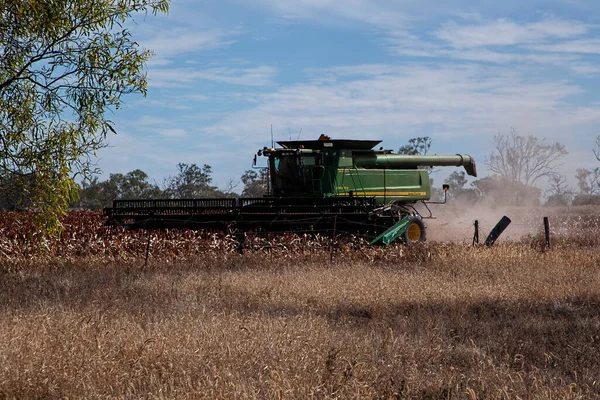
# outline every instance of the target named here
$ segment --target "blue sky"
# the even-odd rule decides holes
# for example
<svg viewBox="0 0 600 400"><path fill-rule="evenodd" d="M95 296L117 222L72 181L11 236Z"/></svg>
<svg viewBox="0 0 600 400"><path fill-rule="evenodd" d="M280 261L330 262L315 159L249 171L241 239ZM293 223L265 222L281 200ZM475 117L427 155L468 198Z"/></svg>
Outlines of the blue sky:
<svg viewBox="0 0 600 400"><path fill-rule="evenodd" d="M149 88L147 97L130 96L112 118L119 134L109 138L111 147L100 151L99 165L105 175L141 168L160 183L164 177L176 173L177 162L212 165L214 182L223 188L231 181L243 188L238 178L250 166L255 151L270 143L270 125L276 140L293 138L312 139L324 132L334 138L382 139L384 147L396 150L414 136L432 136L432 154L469 153L477 159L480 172L487 172L483 160L490 151L494 134L508 134L513 127L520 135L534 135L565 144L570 153L561 172L572 178L576 168L598 166L591 150L600 127L600 4L595 0L494 1L312 0L173 0L169 15L138 17L130 27L137 42L156 53L148 67Z"/></svg>

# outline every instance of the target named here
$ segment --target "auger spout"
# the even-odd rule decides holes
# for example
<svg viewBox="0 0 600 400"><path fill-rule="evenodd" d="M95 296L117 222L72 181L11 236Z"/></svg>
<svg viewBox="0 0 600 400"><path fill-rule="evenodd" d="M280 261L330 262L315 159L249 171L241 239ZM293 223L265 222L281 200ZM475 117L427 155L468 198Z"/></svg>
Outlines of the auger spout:
<svg viewBox="0 0 600 400"><path fill-rule="evenodd" d="M459 154L453 155L415 155L393 154L364 153L354 155L354 165L359 168L372 169L415 169L419 167L436 166L460 166L464 167L468 175L477 177L476 164L474 158L468 155L463 155Z"/></svg>

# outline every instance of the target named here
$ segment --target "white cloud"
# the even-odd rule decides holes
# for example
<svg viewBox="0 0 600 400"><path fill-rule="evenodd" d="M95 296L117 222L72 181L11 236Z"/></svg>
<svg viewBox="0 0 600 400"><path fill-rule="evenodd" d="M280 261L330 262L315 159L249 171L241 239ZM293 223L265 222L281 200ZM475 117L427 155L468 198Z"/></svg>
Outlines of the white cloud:
<svg viewBox="0 0 600 400"><path fill-rule="evenodd" d="M189 136L188 135L185 129L177 128L170 128L168 129L158 129L157 132L162 136L172 138L183 138L187 136Z"/></svg>
<svg viewBox="0 0 600 400"><path fill-rule="evenodd" d="M317 68L306 69L306 72L310 73L310 74L338 76L355 76L353 77L362 76L371 76L388 75L395 72L399 69L393 65L379 64L361 64L363 65L349 66L340 66L316 69Z"/></svg>
<svg viewBox="0 0 600 400"><path fill-rule="evenodd" d="M600 41L593 39L584 39L579 36L591 33L591 26L579 22L548 18L541 21L521 25L505 19L489 22L480 22L476 24L459 25L455 22L446 23L433 34L439 40L430 40L427 36L403 35L392 34L384 40L393 55L434 59L442 59L444 63L453 60L467 61L475 64L486 63L515 66L520 64L535 65L542 69L550 70L556 67L562 68L566 72L587 76L597 74L597 69L590 60L586 60L586 54L600 53Z"/></svg>
<svg viewBox="0 0 600 400"><path fill-rule="evenodd" d="M149 59L148 66L153 67L157 67L170 65L174 62L172 60L164 58L160 58L155 55L154 54L150 60Z"/></svg>
<svg viewBox="0 0 600 400"><path fill-rule="evenodd" d="M455 16L462 19L466 20L477 21L481 21L484 19L480 12L458 10L460 11L452 11L448 14L451 16Z"/></svg>
<svg viewBox="0 0 600 400"><path fill-rule="evenodd" d="M406 56L426 58L438 58L469 61L478 63L482 62L486 63L507 64L522 63L557 66L571 69L577 72L582 70L573 68L573 66L582 64L580 56L576 54L567 55L563 54L554 54L547 52L532 52L513 47L502 48L501 50L493 50L484 47L464 48L460 49L442 46L418 40L405 41L395 38L387 40L392 53L401 56Z"/></svg>
<svg viewBox="0 0 600 400"><path fill-rule="evenodd" d="M571 65L570 64L571 71L572 70L576 73L582 75L600 75L600 66L596 65L597 64L585 63L575 63Z"/></svg>
<svg viewBox="0 0 600 400"><path fill-rule="evenodd" d="M137 107L145 108L154 107L165 110L174 110L179 112L191 109L193 107L187 102L183 103L180 98L172 98L168 96L163 96L155 98L151 98L152 96L152 92L151 90L149 96L141 99L135 100L127 104L128 108L134 109Z"/></svg>
<svg viewBox="0 0 600 400"><path fill-rule="evenodd" d="M276 25L285 26L294 25L299 23L298 19L294 16L290 15L285 15L285 14L278 17L269 17L265 19L265 24Z"/></svg>
<svg viewBox="0 0 600 400"><path fill-rule="evenodd" d="M568 53L595 54L600 54L600 39L580 39L560 43L532 46L533 50L545 51L549 52Z"/></svg>
<svg viewBox="0 0 600 400"><path fill-rule="evenodd" d="M239 2L253 5L258 4L275 12L278 17L268 19L273 23L294 23L301 18L330 23L341 23L334 20L335 17L347 20L362 22L380 28L397 28L409 19L408 15L402 11L401 5L379 0L254 0L238 0Z"/></svg>
<svg viewBox="0 0 600 400"><path fill-rule="evenodd" d="M388 73L390 66L363 65L356 67L354 77L351 67L335 68L323 72L330 75L330 84L301 84L281 89L274 93L264 95L255 108L233 113L207 129L209 133L253 142L256 131L272 123L284 136L288 129L296 131L303 127L306 135L329 133L339 137L362 137L376 133L376 137L392 137L399 134L411 135L426 126L436 125L436 132L460 132L459 136L490 135L497 133L498 127L515 126L528 132L548 136L565 134L556 127L564 128L568 125L588 124L596 120L600 107L582 108L566 104L567 97L583 92L579 87L562 81L539 83L532 83L515 73L496 68L483 68L471 66L430 68L416 67L397 67L393 73ZM365 71L376 71L374 75L364 76ZM336 76L343 76L344 80L336 81Z"/></svg>
<svg viewBox="0 0 600 400"><path fill-rule="evenodd" d="M211 164L219 176L239 176L238 172L248 168L253 151L270 142L269 128L273 123L276 139L295 137L302 128L302 138L315 138L323 132L337 137L385 139L387 149L413 136L430 135L443 151L458 152L467 151L480 158L489 151L489 137L515 127L519 134L533 134L580 148L595 137L600 119L600 104L589 104L595 94L584 89L591 80L579 81L577 74L586 76L600 73L594 55L600 53L600 44L594 35L598 27L582 22L538 14L490 13L488 8L473 12L471 6L441 5L441 0L417 6L408 1L370 0L225 0L216 4L246 3L269 11L240 29L234 27L247 16L242 11L233 13L226 7L215 13L220 20L211 20L210 12L201 12L197 0L178 1L180 16L143 36L153 38L141 44L156 49L158 56L150 65L150 86L163 88L150 92L151 98L135 101L138 108L150 106L125 125L126 130L135 130L144 143L140 148L132 139L127 150L119 149L114 156L123 156L121 163L153 171L165 165L173 168L178 161ZM340 66L334 56L319 60L294 58L293 44L284 34L314 28L315 23L324 25L318 28L347 31L348 44L358 35L367 34L373 43L383 45L384 52L372 48L368 54L388 64L377 64L364 57L362 65ZM286 63L276 64L277 54L253 50L279 47L287 61L295 64L288 72ZM339 65L326 68L304 70L305 75L296 75L297 69L310 65ZM136 163L130 160L132 146L139 150ZM328 47L333 43L323 41L306 44ZM276 81L280 72L288 83L281 85ZM198 57L198 53L219 48L216 52ZM448 13L448 7L467 12ZM255 43L265 34L269 41ZM200 22L198 14L207 14ZM166 124L159 116L170 119Z"/></svg>
<svg viewBox="0 0 600 400"><path fill-rule="evenodd" d="M270 86L274 84L273 80L279 70L271 66L255 66L257 67L235 68L231 67L193 68L161 68L153 69L148 77L149 85L162 87L167 86L188 86L198 81L210 81L235 85L248 86Z"/></svg>
<svg viewBox="0 0 600 400"><path fill-rule="evenodd" d="M168 123L169 121L165 119L147 115L142 115L138 120L133 123L137 125L148 126L154 126Z"/></svg>
<svg viewBox="0 0 600 400"><path fill-rule="evenodd" d="M473 11L459 5L435 4L429 8L409 3L378 0L237 0L242 3L261 6L271 11L276 19L297 22L301 20L318 22L330 25L340 25L339 19L354 22L344 27L354 30L368 28L394 55L423 58L440 58L467 61L478 63L512 64L521 63L557 66L581 75L593 75L595 71L576 56L580 54L600 54L600 40L586 38L596 26L576 20L564 19L548 14L537 20L523 22L507 18L487 19L478 11ZM456 18L430 31L423 30L422 26L428 26L438 18ZM575 57L561 58L547 53L572 53ZM569 40L563 43L556 43L557 40ZM355 23L360 21L364 26Z"/></svg>
<svg viewBox="0 0 600 400"><path fill-rule="evenodd" d="M438 38L457 48L470 48L488 46L510 46L523 44L544 42L549 39L562 38L570 38L585 34L590 28L586 25L578 22L555 19L548 19L538 22L521 24L505 19L499 19L491 22L472 25L460 25L454 22L450 22L442 26L435 34Z"/></svg>
<svg viewBox="0 0 600 400"><path fill-rule="evenodd" d="M257 3L272 10L278 17L285 16L287 20L296 20L302 19L332 23L331 16L353 21L359 21L379 33L380 38L394 55L424 58L443 58L476 62L503 64L524 63L559 66L578 74L587 75L593 74L593 68L586 66L576 57L562 58L548 54L548 52L600 54L600 40L583 38L595 27L580 21L563 19L551 16L547 16L538 21L518 22L506 18L487 20L478 12L452 12L446 15L455 16L460 22L451 21L441 25L439 29L426 33L415 34L420 30L421 20L408 13L411 9L410 5L380 1L354 0L330 0L325 2L318 0L259 0ZM563 43L556 43L556 40L569 40ZM358 28L352 24L351 29ZM249 0L238 0L244 2Z"/></svg>
<svg viewBox="0 0 600 400"><path fill-rule="evenodd" d="M401 39L405 42L417 39L411 32L419 28L425 15L438 17L442 15L455 17L472 23L466 24L458 24L452 20L433 33L437 38L457 48L463 48L489 46L504 46L537 43L542 43L549 39L568 39L587 34L593 27L579 21L569 20L548 16L537 22L520 23L504 18L488 21L477 11L450 10L437 3L430 7L419 7L408 2L394 2L378 0L237 0L242 3L263 6L276 14L271 19L297 22L301 19L336 24L332 17L361 22L381 32L385 32L391 39Z"/></svg>
<svg viewBox="0 0 600 400"><path fill-rule="evenodd" d="M194 93L196 94L189 94L184 96L184 99L187 101L204 102L209 100L211 98L207 96L202 94Z"/></svg>
<svg viewBox="0 0 600 400"><path fill-rule="evenodd" d="M157 32L150 38L142 42L143 46L148 49L153 51L158 59L168 58L182 54L191 53L212 49L229 45L235 42L231 37L232 33L226 33L218 29L207 31L201 31L186 29L171 29L171 30Z"/></svg>
<svg viewBox="0 0 600 400"><path fill-rule="evenodd" d="M426 134L434 138L436 153L468 152L480 160L489 152L489 141L496 133L508 133L512 127L521 135L533 135L566 144L570 150L577 151L593 143L600 120L600 104L578 105L568 101L572 96L586 93L582 88L568 81L533 82L517 70L507 70L503 67L459 66L447 64L436 68L422 66L404 67L370 64L309 71L313 75L327 75L327 79L280 88L276 92L261 95L255 107L230 113L206 128L200 134L229 144L231 151L252 154L248 149L261 147L270 142L269 127L273 125L276 140L294 139L301 130L304 139L316 138L323 132L335 138L362 138L383 139L385 148L397 148L409 138ZM581 162L590 162L591 152Z"/></svg>

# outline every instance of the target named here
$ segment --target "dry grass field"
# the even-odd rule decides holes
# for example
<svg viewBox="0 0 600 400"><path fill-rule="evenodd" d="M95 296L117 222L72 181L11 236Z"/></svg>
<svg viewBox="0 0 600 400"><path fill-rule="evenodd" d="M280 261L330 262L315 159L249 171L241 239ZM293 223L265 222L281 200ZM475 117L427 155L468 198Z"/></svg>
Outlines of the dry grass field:
<svg viewBox="0 0 600 400"><path fill-rule="evenodd" d="M275 398L555 399L600 398L600 232L579 231L557 236L550 251L543 250L538 237L530 236L514 241L501 241L492 249L473 247L459 240L453 243L440 241L409 247L400 245L374 249L341 247L331 264L328 251L323 246L249 250L243 254L214 248L214 243L192 245L185 257L166 245L162 255L153 251L149 264L144 266L143 251L130 250L131 242L115 235L110 240L121 243L119 250L99 254L84 249L101 247L97 238L82 246L49 244L52 255L17 256L18 234L0 243L0 398L121 398L216 399ZM56 246L74 252L70 255L57 253ZM74 241L71 232L62 241Z"/></svg>

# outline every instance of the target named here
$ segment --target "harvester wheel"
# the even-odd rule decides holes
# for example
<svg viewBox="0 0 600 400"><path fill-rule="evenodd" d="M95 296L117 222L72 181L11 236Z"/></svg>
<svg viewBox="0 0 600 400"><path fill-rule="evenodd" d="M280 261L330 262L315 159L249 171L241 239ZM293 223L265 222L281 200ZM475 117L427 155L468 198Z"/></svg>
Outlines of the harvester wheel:
<svg viewBox="0 0 600 400"><path fill-rule="evenodd" d="M421 218L417 216L411 216L409 220L406 230L403 236L404 241L408 244L425 241L426 239L426 231L425 226Z"/></svg>

